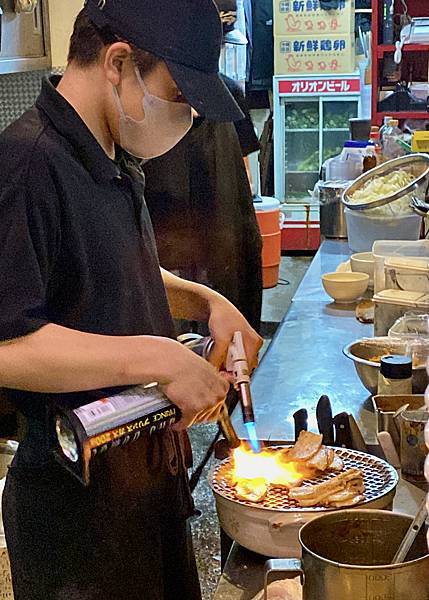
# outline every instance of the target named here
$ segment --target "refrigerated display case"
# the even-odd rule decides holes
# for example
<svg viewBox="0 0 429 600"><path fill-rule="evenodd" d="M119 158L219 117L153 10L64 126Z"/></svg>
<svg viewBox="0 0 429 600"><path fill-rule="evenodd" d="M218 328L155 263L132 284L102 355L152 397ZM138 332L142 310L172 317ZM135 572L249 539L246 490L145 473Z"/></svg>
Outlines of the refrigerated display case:
<svg viewBox="0 0 429 600"><path fill-rule="evenodd" d="M343 147L344 142L349 138L349 119L360 115L360 81L357 75L348 76L274 77L274 135L275 169L275 195L280 201L300 203L309 201L309 190L312 190L319 177L320 168L325 160L339 153Z"/></svg>

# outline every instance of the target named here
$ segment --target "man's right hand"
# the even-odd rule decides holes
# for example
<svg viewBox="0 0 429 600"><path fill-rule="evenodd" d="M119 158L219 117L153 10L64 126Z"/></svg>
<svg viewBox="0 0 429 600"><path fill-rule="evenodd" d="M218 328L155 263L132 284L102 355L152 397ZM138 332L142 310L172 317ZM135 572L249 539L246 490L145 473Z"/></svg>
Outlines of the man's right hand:
<svg viewBox="0 0 429 600"><path fill-rule="evenodd" d="M182 418L175 426L175 430L183 430L197 422L207 421L216 418L220 407L226 398L230 385L225 376L221 375L211 364L177 342L171 341L165 355L165 363L163 367L164 375L161 379L162 383L162 389L171 402L181 410Z"/></svg>

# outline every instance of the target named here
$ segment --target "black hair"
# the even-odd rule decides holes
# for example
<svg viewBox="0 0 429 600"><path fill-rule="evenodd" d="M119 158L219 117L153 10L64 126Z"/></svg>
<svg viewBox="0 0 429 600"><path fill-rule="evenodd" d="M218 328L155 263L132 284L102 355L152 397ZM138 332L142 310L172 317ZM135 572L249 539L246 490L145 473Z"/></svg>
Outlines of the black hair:
<svg viewBox="0 0 429 600"><path fill-rule="evenodd" d="M82 10L77 16L70 42L68 57L68 64L73 63L82 68L93 66L97 63L104 48L116 42L123 40L107 28L100 29L93 24L87 17L85 10ZM151 53L140 49L129 43L133 53L133 58L141 73L145 74L151 71L159 61L160 59Z"/></svg>

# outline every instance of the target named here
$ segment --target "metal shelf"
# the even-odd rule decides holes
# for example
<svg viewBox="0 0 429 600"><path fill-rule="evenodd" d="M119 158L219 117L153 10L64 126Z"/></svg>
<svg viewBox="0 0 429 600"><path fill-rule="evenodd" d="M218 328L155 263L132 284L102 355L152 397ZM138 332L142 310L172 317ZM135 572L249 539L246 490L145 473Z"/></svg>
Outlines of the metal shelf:
<svg viewBox="0 0 429 600"><path fill-rule="evenodd" d="M402 52L429 52L429 44L405 44L402 49ZM387 53L393 53L396 49L395 45L379 45L377 49L377 55L380 59L382 57Z"/></svg>
<svg viewBox="0 0 429 600"><path fill-rule="evenodd" d="M336 128L324 127L323 130L325 132L348 132L349 130L349 128L348 127Z"/></svg>
<svg viewBox="0 0 429 600"><path fill-rule="evenodd" d="M376 112L377 116L384 118L384 116L391 116L398 119L422 119L429 120L429 112L421 111L402 111L398 112L392 111L386 111L384 112Z"/></svg>
<svg viewBox="0 0 429 600"><path fill-rule="evenodd" d="M287 128L286 126L285 132L288 133L293 133L312 132L319 132L319 128L300 128L302 129L294 128Z"/></svg>

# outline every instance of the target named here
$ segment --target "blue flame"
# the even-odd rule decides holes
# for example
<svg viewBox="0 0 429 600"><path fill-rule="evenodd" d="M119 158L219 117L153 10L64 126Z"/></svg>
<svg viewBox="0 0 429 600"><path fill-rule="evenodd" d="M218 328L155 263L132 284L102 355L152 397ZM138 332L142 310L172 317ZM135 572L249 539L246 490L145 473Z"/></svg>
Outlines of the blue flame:
<svg viewBox="0 0 429 600"><path fill-rule="evenodd" d="M245 427L246 427L250 444L252 449L255 453L259 453L261 451L261 447L257 434L256 429L255 422L247 422L249 423L245 423Z"/></svg>

